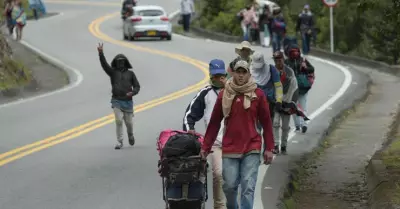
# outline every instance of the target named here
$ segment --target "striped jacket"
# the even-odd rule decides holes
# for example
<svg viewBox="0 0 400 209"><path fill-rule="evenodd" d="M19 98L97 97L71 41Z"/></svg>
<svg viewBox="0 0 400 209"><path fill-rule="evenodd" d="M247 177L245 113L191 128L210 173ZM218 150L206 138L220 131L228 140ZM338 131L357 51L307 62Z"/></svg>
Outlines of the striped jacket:
<svg viewBox="0 0 400 209"><path fill-rule="evenodd" d="M199 91L196 95L191 101L186 109L185 114L183 120L183 130L186 131L195 129L195 123L203 118L206 129L209 123L214 106L218 97L218 95L221 89L208 85ZM225 123L221 122L221 127L218 134L217 138L213 146L222 146L222 140L223 134L224 124Z"/></svg>

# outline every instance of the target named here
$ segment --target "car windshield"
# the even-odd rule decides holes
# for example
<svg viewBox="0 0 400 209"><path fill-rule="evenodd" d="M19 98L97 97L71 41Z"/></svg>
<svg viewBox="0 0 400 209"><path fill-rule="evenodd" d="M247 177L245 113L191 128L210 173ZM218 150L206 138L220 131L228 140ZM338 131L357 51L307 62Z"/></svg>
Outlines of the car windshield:
<svg viewBox="0 0 400 209"><path fill-rule="evenodd" d="M159 10L151 9L153 10L141 10L136 12L136 15L141 16L161 16L165 13L163 11Z"/></svg>

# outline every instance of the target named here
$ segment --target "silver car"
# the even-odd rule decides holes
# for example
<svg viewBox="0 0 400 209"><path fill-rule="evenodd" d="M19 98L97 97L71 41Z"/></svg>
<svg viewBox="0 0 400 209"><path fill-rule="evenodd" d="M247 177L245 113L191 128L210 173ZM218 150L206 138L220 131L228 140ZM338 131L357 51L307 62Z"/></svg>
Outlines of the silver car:
<svg viewBox="0 0 400 209"><path fill-rule="evenodd" d="M133 7L133 15L127 18L123 22L123 36L125 40L134 40L138 38L147 37L157 37L163 39L172 40L172 25L165 11L162 7L158 6L148 5L140 5Z"/></svg>

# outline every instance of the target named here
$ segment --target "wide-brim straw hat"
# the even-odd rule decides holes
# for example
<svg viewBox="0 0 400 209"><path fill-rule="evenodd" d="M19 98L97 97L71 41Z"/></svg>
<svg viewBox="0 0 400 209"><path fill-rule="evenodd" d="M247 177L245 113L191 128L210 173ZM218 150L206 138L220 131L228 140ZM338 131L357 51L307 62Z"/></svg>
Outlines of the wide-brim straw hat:
<svg viewBox="0 0 400 209"><path fill-rule="evenodd" d="M240 51L244 48L246 48L250 49L251 53L249 54L253 54L254 53L254 49L253 51L251 44L247 41L244 41L242 42L238 45L235 47L235 53L239 55L240 55Z"/></svg>

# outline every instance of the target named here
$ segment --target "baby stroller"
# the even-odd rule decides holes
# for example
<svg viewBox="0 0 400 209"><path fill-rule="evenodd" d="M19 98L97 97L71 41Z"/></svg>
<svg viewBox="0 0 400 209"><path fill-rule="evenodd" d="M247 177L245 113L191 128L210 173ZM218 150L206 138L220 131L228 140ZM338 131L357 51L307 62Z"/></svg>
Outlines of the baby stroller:
<svg viewBox="0 0 400 209"><path fill-rule="evenodd" d="M208 165L206 160L201 158L200 154L201 146L203 142L203 137L198 134L192 134L182 131L168 129L161 132L157 141L157 149L159 153L160 159L158 163L159 173L162 179L163 195L163 199L166 204L166 209L204 209L208 198L207 187L207 175Z"/></svg>

